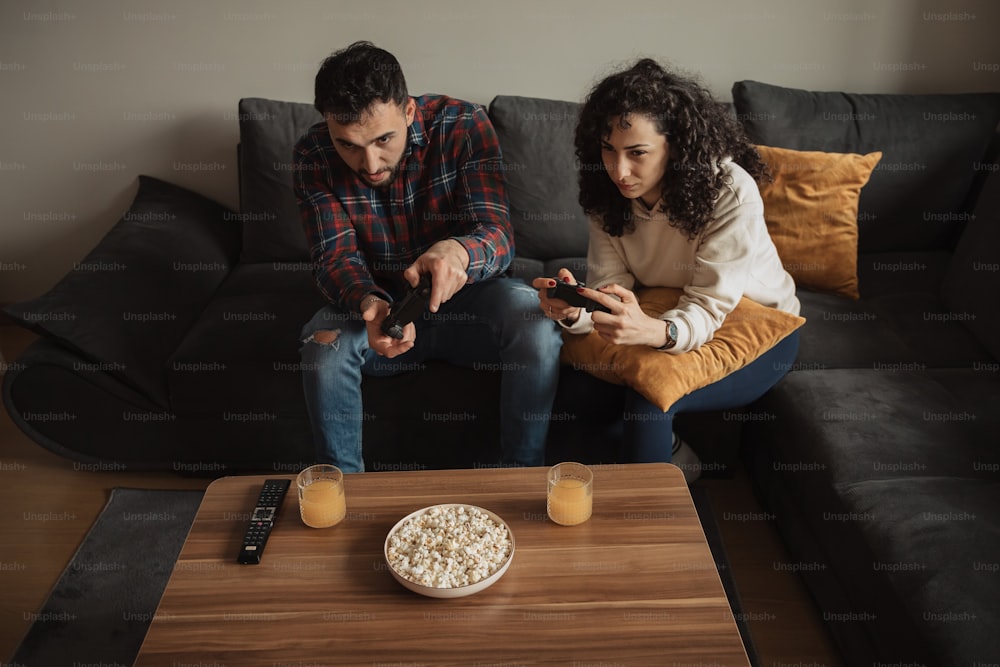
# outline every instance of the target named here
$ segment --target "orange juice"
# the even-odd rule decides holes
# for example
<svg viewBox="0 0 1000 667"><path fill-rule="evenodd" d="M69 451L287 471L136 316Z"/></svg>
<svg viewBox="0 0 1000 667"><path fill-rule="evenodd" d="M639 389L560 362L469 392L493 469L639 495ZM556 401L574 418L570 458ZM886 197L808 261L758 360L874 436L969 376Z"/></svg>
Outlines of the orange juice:
<svg viewBox="0 0 1000 667"><path fill-rule="evenodd" d="M592 495L591 490L584 480L562 477L550 486L547 498L548 504L548 514L551 520L562 525L574 525L585 522L592 516Z"/></svg>
<svg viewBox="0 0 1000 667"><path fill-rule="evenodd" d="M333 480L319 479L302 488L300 494L300 510L302 521L308 526L315 528L323 528L335 525L345 518L346 512L346 504L343 483Z"/></svg>

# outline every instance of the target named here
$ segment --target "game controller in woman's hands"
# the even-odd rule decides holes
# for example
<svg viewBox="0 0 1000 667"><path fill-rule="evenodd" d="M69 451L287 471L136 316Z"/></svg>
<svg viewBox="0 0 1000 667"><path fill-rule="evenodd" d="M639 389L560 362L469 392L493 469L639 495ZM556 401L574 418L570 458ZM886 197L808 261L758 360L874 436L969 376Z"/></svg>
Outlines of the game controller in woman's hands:
<svg viewBox="0 0 1000 667"><path fill-rule="evenodd" d="M556 279L556 286L548 288L547 295L550 298L556 298L564 301L570 305L576 307L582 307L589 312L597 311L611 313L611 311L608 307L578 293L578 289L586 286L582 281L575 284L570 284Z"/></svg>

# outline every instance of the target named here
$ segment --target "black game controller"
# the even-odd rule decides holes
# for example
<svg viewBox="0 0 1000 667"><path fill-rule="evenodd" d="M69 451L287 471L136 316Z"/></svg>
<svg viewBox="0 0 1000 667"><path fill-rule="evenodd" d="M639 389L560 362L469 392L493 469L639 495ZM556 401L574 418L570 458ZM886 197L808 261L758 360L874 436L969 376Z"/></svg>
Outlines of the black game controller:
<svg viewBox="0 0 1000 667"><path fill-rule="evenodd" d="M403 328L419 316L425 309L429 300L431 292L430 275L422 274L416 287L411 287L405 296L399 303L392 306L389 313L383 321L381 328L382 332L391 337L397 339L403 339Z"/></svg>
<svg viewBox="0 0 1000 667"><path fill-rule="evenodd" d="M558 298L575 307L583 307L589 312L597 311L601 312L612 313L608 307L578 293L577 288L587 287L582 281L575 284L570 284L556 279L556 286L548 288L547 295L550 298Z"/></svg>

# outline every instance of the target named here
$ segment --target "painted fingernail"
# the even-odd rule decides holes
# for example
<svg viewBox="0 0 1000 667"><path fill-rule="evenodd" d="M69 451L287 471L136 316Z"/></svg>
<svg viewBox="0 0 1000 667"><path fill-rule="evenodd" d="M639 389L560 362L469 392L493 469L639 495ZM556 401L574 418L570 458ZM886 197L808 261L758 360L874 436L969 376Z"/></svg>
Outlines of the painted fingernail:
<svg viewBox="0 0 1000 667"><path fill-rule="evenodd" d="M569 277L565 276L561 279L566 283L569 283Z"/></svg>
<svg viewBox="0 0 1000 667"><path fill-rule="evenodd" d="M584 290L584 288L577 288L576 292L582 294Z"/></svg>
<svg viewBox="0 0 1000 667"><path fill-rule="evenodd" d="M549 287L553 287L557 284L555 280L550 280L548 281L548 285Z"/></svg>

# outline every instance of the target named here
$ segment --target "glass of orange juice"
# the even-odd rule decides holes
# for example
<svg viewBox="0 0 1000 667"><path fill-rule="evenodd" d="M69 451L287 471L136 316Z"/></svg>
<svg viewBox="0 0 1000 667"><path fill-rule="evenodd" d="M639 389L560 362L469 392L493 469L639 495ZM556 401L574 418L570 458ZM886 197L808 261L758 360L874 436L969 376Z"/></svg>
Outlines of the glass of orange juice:
<svg viewBox="0 0 1000 667"><path fill-rule="evenodd" d="M297 483L300 513L303 523L314 528L324 528L333 526L343 520L346 514L346 503L342 471L335 466L327 464L318 464L302 470L297 477Z"/></svg>
<svg viewBox="0 0 1000 667"><path fill-rule="evenodd" d="M588 520L592 515L593 472L583 464L572 462L563 462L551 467L547 474L547 512L550 519L557 524L569 526L579 524Z"/></svg>

